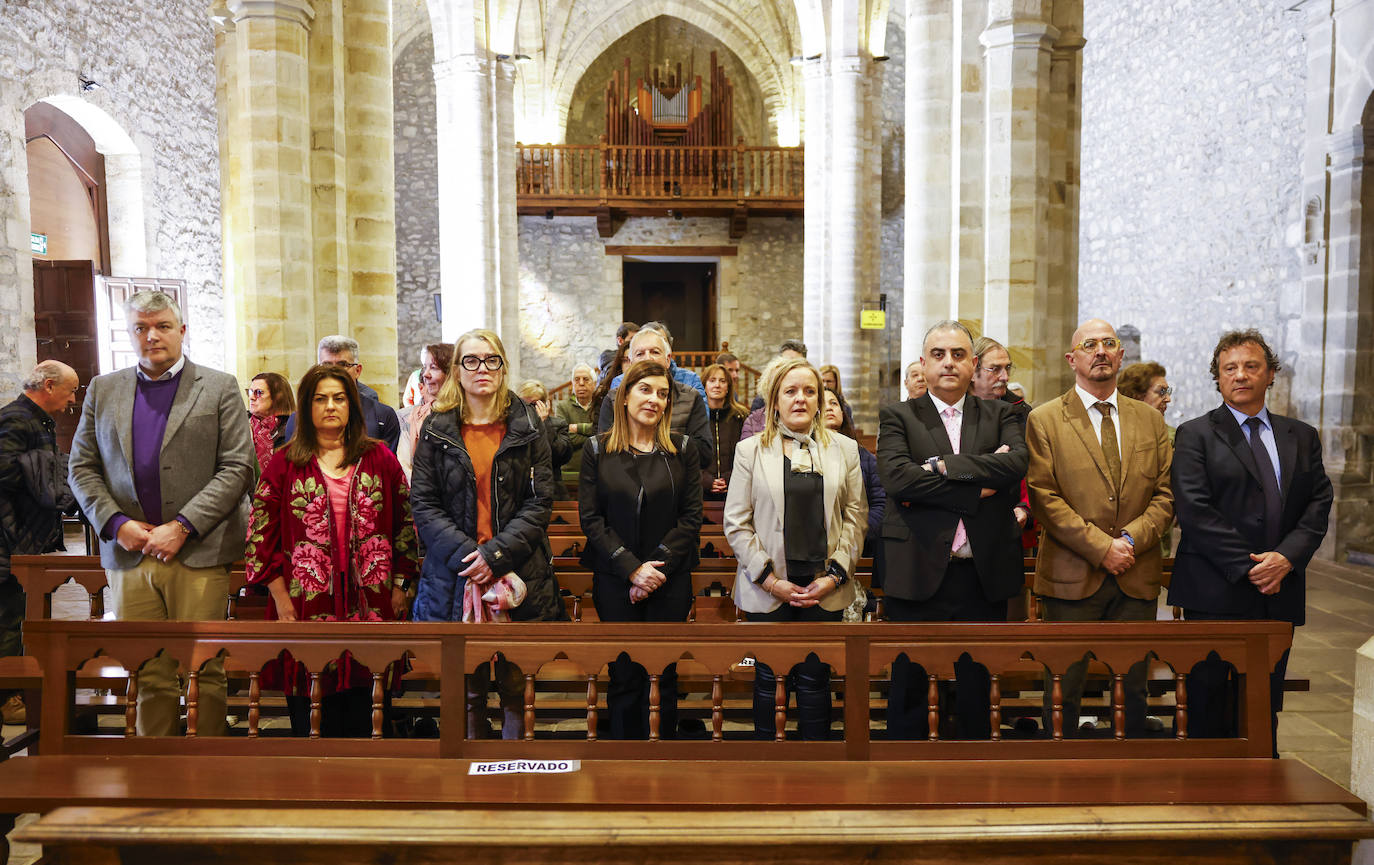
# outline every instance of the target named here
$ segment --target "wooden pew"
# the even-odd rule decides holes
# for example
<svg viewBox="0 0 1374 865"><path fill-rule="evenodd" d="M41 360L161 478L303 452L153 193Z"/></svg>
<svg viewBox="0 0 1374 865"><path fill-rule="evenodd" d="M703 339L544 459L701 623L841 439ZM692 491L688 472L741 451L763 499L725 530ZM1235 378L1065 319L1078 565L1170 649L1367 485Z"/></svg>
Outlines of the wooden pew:
<svg viewBox="0 0 1374 865"><path fill-rule="evenodd" d="M1348 864L1353 840L1374 836L1360 800L1297 762L1243 760L874 762L745 762L583 761L574 771L551 775L474 775L471 761L179 757L102 759L95 784L89 759L62 757L25 758L0 767L0 809L44 812L48 816L16 833L18 840L43 844L45 859L54 863L162 865L170 859L208 864L305 865L346 862L609 863L756 865L761 863L872 862L978 863L1151 862L1164 858L1209 865L1259 863Z"/></svg>
<svg viewBox="0 0 1374 865"><path fill-rule="evenodd" d="M756 759L762 746L773 759L1031 759L1049 756L1080 757L1269 756L1268 671L1291 640L1291 628L1275 622L1143 622L1139 623L875 625L601 624L508 624L204 622L39 622L29 624L30 649L44 677L41 710L44 753L131 754L175 753L454 756L603 758L608 752L630 757L664 756L683 759ZM126 706L125 735L76 735L69 726L78 678L108 667L135 692L138 677L125 674L162 649L191 672L221 652L232 679L249 681L246 736L199 738L191 720L187 738L152 739L133 737L134 707ZM260 736L254 712L260 702L259 669L285 648L315 673L346 649L374 672L374 740L289 740ZM876 693L894 659L904 652L931 675L931 699L938 701L936 683L953 679L955 661L966 652L991 671L992 742L944 741L936 730L931 741L892 741L873 736ZM842 693L841 727L830 742L785 741L787 713L779 714L778 741L766 745L723 735L723 685L751 673L751 657L785 670L814 652L835 671L835 691ZM1107 711L1113 720L1112 738L1074 738L1055 728L1050 738L1031 739L1002 734L1001 676L1047 666L1055 676L1088 652L1110 669L1115 685ZM710 740L657 740L656 711L650 714L651 741L609 743L595 739L602 669L622 651L654 672L676 662L686 690L709 693ZM526 674L526 740L522 743L464 739L463 714L462 674L499 652ZM1242 698L1240 737L1232 739L1188 740L1184 675L1213 649L1238 669ZM382 740L380 675L389 661L409 655L413 674L438 690L439 740ZM1126 737L1121 674L1150 650L1175 671L1175 738ZM587 738L570 740L539 726L536 680L550 677L586 691ZM927 708L939 717L940 707L929 700Z"/></svg>

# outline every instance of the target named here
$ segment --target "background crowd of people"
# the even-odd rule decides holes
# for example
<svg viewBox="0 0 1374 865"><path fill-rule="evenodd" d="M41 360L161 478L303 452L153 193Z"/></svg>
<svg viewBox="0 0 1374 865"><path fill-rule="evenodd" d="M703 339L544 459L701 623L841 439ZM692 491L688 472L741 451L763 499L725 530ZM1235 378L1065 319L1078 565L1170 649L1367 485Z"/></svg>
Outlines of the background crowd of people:
<svg viewBox="0 0 1374 865"><path fill-rule="evenodd" d="M1162 419L1172 391L1158 362L1121 366L1125 350L1109 322L1084 321L1064 355L1075 386L1032 409L1014 383L1010 351L953 320L934 323L904 377L906 399L881 408L875 455L861 444L836 366L813 364L800 340L786 339L765 367L752 405L740 400L740 358L724 352L699 374L675 363L671 332L659 322L621 325L616 348L571 370L570 396L555 403L540 381L510 382L507 355L498 335L482 328L425 348L398 412L362 383L357 341L330 335L294 391L278 372L260 372L247 385L184 357L181 311L165 293L134 295L126 319L139 364L89 381L68 466L57 452L52 416L74 404L79 383L70 367L45 360L0 417L0 652L17 653L24 600L7 568L9 554L46 552L61 546L61 513L79 508L96 531L119 619L212 619L222 617L230 565L242 557L249 581L269 593L268 617L288 621L556 621L566 618L547 534L554 499L576 497L597 614L602 621L683 622L690 611L705 501L723 501L724 537L739 563L732 596L750 622L828 622L862 618L868 589L883 589L887 619L907 622L1008 620L1023 585L1023 553L1038 548L1034 588L1049 621L1154 619L1173 519L1182 529L1170 592L1188 618L1276 618L1302 624L1304 569L1323 537L1332 496L1314 429L1264 408L1279 362L1256 330L1224 334L1210 361L1223 406L1173 431ZM756 665L755 732L772 737L776 676L796 695L802 737L825 738L830 728L830 671L813 655L786 673ZM501 736L523 736L523 672L499 658L467 676L468 735L492 736L484 708L493 685L504 710ZM625 654L611 665L608 701L612 736L648 735L648 674ZM166 736L179 726L174 661L145 665L139 688L139 733ZM988 737L987 671L964 658L945 694L958 736ZM893 668L888 735L928 736L924 672L901 657ZM371 674L343 657L328 672L334 730L355 729ZM1225 676L1201 670L1189 725L1217 735L1225 721ZM200 735L223 730L224 668L212 660L200 675ZM1126 676L1128 727L1146 730L1143 659ZM658 674L664 735L675 730L676 673L672 666ZM1087 659L1064 676L1064 713L1075 728ZM296 696L301 672L287 663L273 683ZM865 556L874 562L867 587L857 569Z"/></svg>

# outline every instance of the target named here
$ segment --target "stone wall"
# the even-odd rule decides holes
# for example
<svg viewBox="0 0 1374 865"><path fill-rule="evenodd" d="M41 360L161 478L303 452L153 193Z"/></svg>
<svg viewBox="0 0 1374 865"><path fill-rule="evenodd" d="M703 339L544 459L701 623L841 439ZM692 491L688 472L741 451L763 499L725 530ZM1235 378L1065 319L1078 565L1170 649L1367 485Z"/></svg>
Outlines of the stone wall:
<svg viewBox="0 0 1374 865"><path fill-rule="evenodd" d="M623 318L623 256L608 256L592 217L520 218L521 376L536 378L551 386L565 382L575 362L595 363L601 351L614 345L613 333ZM764 218L749 220L748 233L737 242L738 255L720 257L717 286L719 335L746 364L759 368L768 361L780 340L801 334L802 224L800 219ZM638 217L625 220L609 243L617 245L654 246L731 246L726 219L692 218L677 220Z"/></svg>
<svg viewBox="0 0 1374 865"><path fill-rule="evenodd" d="M0 6L0 392L11 393L36 359L32 313L32 267L28 241L29 205L23 111L36 101L55 95L80 96L101 110L130 135L140 154L148 273L117 275L185 279L189 295L187 353L203 364L225 367L218 158L215 97L214 37L206 3L189 0L136 0L114 4L94 4L72 0L8 0ZM80 74L101 84L100 89L82 94L77 83Z"/></svg>
<svg viewBox="0 0 1374 865"><path fill-rule="evenodd" d="M1301 315L1300 262L1295 247L1302 242L1301 161L1305 75L1302 17L1269 0L1138 0L1087 4L1085 9L1081 220L1080 317L1098 316L1140 328L1143 358L1164 363L1175 391L1167 421L1174 425L1214 406L1220 401L1208 372L1211 351L1222 330L1257 326L1275 343L1286 367L1270 404L1284 412L1292 368L1321 360L1284 350L1284 323Z"/></svg>
<svg viewBox="0 0 1374 865"><path fill-rule="evenodd" d="M904 286L905 178L905 89L906 67L905 34L905 2L894 0L890 7L884 48L890 59L881 65L882 83L876 112L881 119L881 230L879 274L879 289L887 298L886 328L874 353L874 382L877 387L877 406L905 397L905 392L900 388L901 370L910 359L901 357L901 334Z"/></svg>
<svg viewBox="0 0 1374 865"><path fill-rule="evenodd" d="M395 139L398 374L402 387L411 370L417 366L420 348L441 339L440 325L435 316L433 296L440 291L440 261L438 228L436 106L433 42L431 34L426 30L404 47L394 61L394 115Z"/></svg>
<svg viewBox="0 0 1374 865"><path fill-rule="evenodd" d="M707 100L716 101L719 97L710 91L710 52L717 51L717 61L734 87L734 101L736 134L744 136L748 144L755 145L776 143L771 136L758 83L741 61L717 38L685 21L661 15L637 27L618 40L591 65L576 86L570 108L566 138L567 144L595 144L605 131L605 93L607 85L617 71L622 70L626 57L631 59L631 86L632 99L636 82L644 75L646 62L682 64L684 77L688 72L689 63L694 58L694 73L702 78Z"/></svg>
<svg viewBox="0 0 1374 865"><path fill-rule="evenodd" d="M614 346L614 333L621 321L622 295L620 257L607 256L593 217L559 217L549 220L538 217L519 218L521 377L538 379L551 387L568 380L574 364L584 362L596 367L600 351Z"/></svg>

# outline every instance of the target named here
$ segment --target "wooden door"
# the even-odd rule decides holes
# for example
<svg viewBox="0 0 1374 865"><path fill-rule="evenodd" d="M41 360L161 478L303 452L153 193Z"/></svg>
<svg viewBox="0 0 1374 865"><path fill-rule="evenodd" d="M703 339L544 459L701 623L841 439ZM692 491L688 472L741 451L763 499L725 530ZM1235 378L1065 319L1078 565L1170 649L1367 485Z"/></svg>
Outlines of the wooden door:
<svg viewBox="0 0 1374 865"><path fill-rule="evenodd" d="M48 261L34 260L34 313L38 360L55 359L67 364L76 371L82 386L76 393L77 404L74 409L56 417L60 450L69 451L79 416L86 385L99 371L94 282L95 264L89 260Z"/></svg>
<svg viewBox="0 0 1374 865"><path fill-rule="evenodd" d="M185 280L144 277L101 277L97 301L100 306L97 315L102 346L101 369L106 372L135 365L139 358L134 352L128 338L125 304L129 298L140 292L156 290L169 295L181 310L183 324L189 324Z"/></svg>
<svg viewBox="0 0 1374 865"><path fill-rule="evenodd" d="M715 263L692 260L647 261L626 259L623 268L623 314L625 319L639 323L656 319L667 324L674 336L675 351L712 350L716 344Z"/></svg>

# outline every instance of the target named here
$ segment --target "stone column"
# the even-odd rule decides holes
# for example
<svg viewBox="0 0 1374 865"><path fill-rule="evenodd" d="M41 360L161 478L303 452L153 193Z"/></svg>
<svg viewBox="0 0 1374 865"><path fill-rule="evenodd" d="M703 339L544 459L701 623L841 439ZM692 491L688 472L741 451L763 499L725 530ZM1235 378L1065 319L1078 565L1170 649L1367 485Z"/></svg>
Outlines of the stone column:
<svg viewBox="0 0 1374 865"><path fill-rule="evenodd" d="M1368 267L1374 252L1374 230L1364 218L1366 206L1374 202L1374 194L1365 191L1366 131L1356 128L1330 137L1328 148L1329 203L1320 425L1323 435L1325 467L1335 483L1335 501L1325 547L1328 554L1340 557L1349 541L1368 541L1368 527L1374 523L1374 487L1371 483L1371 452L1374 448L1374 400L1367 392L1373 348L1369 344L1369 320L1374 311L1374 275Z"/></svg>
<svg viewBox="0 0 1374 865"><path fill-rule="evenodd" d="M1082 35L1082 0L1055 0L1055 24L1060 32L1050 54L1049 149L1048 220L1047 316L1043 333L1044 345L1048 354L1045 363L1050 393L1066 390L1072 381L1067 365L1057 361L1058 353L1068 346L1078 322L1079 168L1081 145L1082 50L1086 42Z"/></svg>
<svg viewBox="0 0 1374 865"><path fill-rule="evenodd" d="M341 237L347 244L347 291L340 296L341 305L346 300L350 333L359 343L364 364L362 377L380 393L384 402L399 406L397 345L394 146L390 6L389 0L350 0L345 4L344 127L346 138L346 226ZM405 358L407 366L415 359Z"/></svg>
<svg viewBox="0 0 1374 865"><path fill-rule="evenodd" d="M314 288L309 145L307 37L313 11L310 0L227 0L226 9L232 19L232 31L225 30L224 40L233 44L222 59L233 87L227 90L224 137L232 142L227 157L225 209L226 308L235 371L242 381L262 369L277 370L293 378L314 362L314 344L301 338L300 323L314 321Z"/></svg>
<svg viewBox="0 0 1374 865"><path fill-rule="evenodd" d="M518 222L515 178L516 172L514 122L514 82L517 69L513 58L496 62L494 69L494 94L495 188L496 220L495 229L499 262L499 301L494 329L501 335L510 363L509 377L517 384L521 376L521 353L518 240Z"/></svg>
<svg viewBox="0 0 1374 865"><path fill-rule="evenodd" d="M315 304L313 326L315 341L326 335L337 334L351 335L350 305L347 296L349 282L348 215L348 159L347 96L345 70L348 55L345 38L345 12L342 4L318 2L309 40L310 72L309 111L310 115L311 227L313 235ZM374 378L369 357L363 356L363 373L368 380Z"/></svg>
<svg viewBox="0 0 1374 865"><path fill-rule="evenodd" d="M831 150L826 166L829 176L828 306L824 342L819 346L807 344L815 364L832 363L838 367L844 380L852 383L855 389L849 396L857 419L871 408L862 394L861 383L870 379L866 356L867 333L859 329L859 313L869 285L865 281L865 236L871 220L864 203L871 199L864 120L867 91L864 80L866 60L861 56L838 57L831 65Z"/></svg>
<svg viewBox="0 0 1374 865"><path fill-rule="evenodd" d="M987 164L985 333L1002 334L1016 366L1029 371L1016 376L1030 387L1032 401L1047 400L1057 388L1059 370L1048 365L1064 347L1049 345L1050 321L1066 312L1050 308L1048 286L1047 188L1049 184L1049 137L1050 49L1059 34L1047 18L1049 0L989 0L989 22L980 39L986 50L987 88Z"/></svg>
<svg viewBox="0 0 1374 865"><path fill-rule="evenodd" d="M934 322L950 317L952 305L954 230L958 179L954 167L954 110L956 87L954 13L948 0L908 0L906 35L904 280L901 340L901 369L921 355L923 334Z"/></svg>
<svg viewBox="0 0 1374 865"><path fill-rule="evenodd" d="M957 232L953 290L955 303L953 317L983 333L985 274L985 234L987 119L984 52L979 40L988 20L984 2L965 2L955 22L953 69L957 86L953 129L957 139L952 149L952 171L954 178L953 220ZM990 334L1000 340L1002 335Z"/></svg>
<svg viewBox="0 0 1374 865"><path fill-rule="evenodd" d="M438 167L438 186L443 338L450 341L469 329L481 327L496 330L501 327L501 257L497 189L498 156L495 147L492 60L470 52L435 62L438 151L441 155ZM516 334L500 334L508 349Z"/></svg>
<svg viewBox="0 0 1374 865"><path fill-rule="evenodd" d="M1350 790L1367 802L1374 801L1374 638L1370 638L1356 652L1354 698L1351 740L1352 744ZM1374 841L1357 841L1353 858L1354 865L1374 865Z"/></svg>
<svg viewBox="0 0 1374 865"><path fill-rule="evenodd" d="M804 248L803 337L813 357L819 357L827 341L829 269L830 189L830 127L833 121L829 109L829 79L825 63L820 60L810 60L804 64L805 94L804 139L806 167L804 182Z"/></svg>

